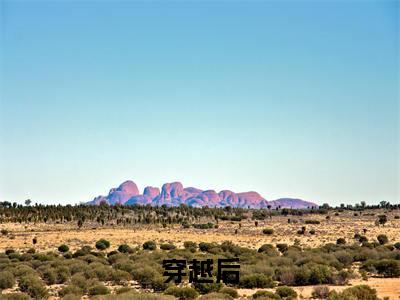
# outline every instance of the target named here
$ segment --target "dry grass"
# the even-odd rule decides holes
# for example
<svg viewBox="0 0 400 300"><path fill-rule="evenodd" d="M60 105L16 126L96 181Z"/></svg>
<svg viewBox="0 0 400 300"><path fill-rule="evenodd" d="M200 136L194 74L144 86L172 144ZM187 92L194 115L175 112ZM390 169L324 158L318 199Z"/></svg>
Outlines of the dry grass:
<svg viewBox="0 0 400 300"><path fill-rule="evenodd" d="M206 242L221 242L225 240L229 240L237 244L251 248L257 248L266 243L284 243L293 244L297 239L302 246L314 247L330 242L335 243L338 238L342 237L349 241L353 241L354 233L363 233L363 228L367 229L366 236L370 239L375 239L378 234L386 234L391 242L400 241L400 219L394 219L394 215L388 212L389 222L384 226L375 226L375 221L379 212L374 210L375 216L354 216L352 212L344 212L337 216L330 214L330 220L326 220L324 215L315 215L299 217L286 217L280 216L260 222L257 228L252 220L244 220L240 229L238 222L220 221L218 229L203 230L190 228L184 229L177 225L164 228L160 226L142 225L127 227L108 226L100 227L96 224L86 224L82 229L78 229L75 223L63 224L4 224L0 225L0 229L6 229L10 232L8 236L0 236L0 251L10 248L19 249L27 249L32 247L32 240L35 236L39 242L34 246L39 250L51 250L63 243L68 244L72 250L87 244L93 245L98 239L107 237L114 249L123 243L134 245L140 245L147 240L154 240L159 243L164 242L171 242L179 246L185 241ZM275 233L271 235L262 235L262 229L266 227L273 228ZM315 225L305 225L304 221L308 219L319 220L322 224ZM306 226L307 230L306 235L298 235L297 232L302 226ZM312 228L317 232L313 236L307 232ZM288 224L287 218L298 223ZM237 228L238 233L234 234Z"/></svg>

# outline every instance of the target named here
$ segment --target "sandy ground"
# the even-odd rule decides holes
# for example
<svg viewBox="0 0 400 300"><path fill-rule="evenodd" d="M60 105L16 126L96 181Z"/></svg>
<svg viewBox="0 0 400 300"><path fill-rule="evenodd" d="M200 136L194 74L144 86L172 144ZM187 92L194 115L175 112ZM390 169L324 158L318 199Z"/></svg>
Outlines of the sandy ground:
<svg viewBox="0 0 400 300"><path fill-rule="evenodd" d="M10 248L19 249L27 249L32 247L32 241L35 236L38 242L34 247L38 250L52 250L64 243L68 244L72 250L87 244L92 245L100 238L107 238L111 243L111 248L115 248L124 243L141 246L146 240L154 240L158 242L171 242L179 246L185 241L206 242L221 242L227 240L246 247L257 248L266 243L284 243L293 244L296 239L304 246L313 247L330 242L335 243L340 236L351 242L355 233L363 233L363 229L367 230L366 236L370 239L375 239L378 234L386 234L391 242L400 241L400 220L389 216L390 221L384 226L375 226L376 216L369 216L355 217L349 213L346 215L337 216L331 215L331 220L326 220L325 216L289 217L297 223L288 224L287 217L274 217L265 221L260 221L257 228L253 220L241 221L241 228L237 222L220 221L218 229L203 230L190 228L185 230L178 225L165 228L158 226L148 226L120 227L109 225L100 228L97 224L86 224L82 229L78 229L75 223L65 224L0 224L0 229L6 229L10 232L8 236L0 236L0 251ZM261 231L266 227L275 229L273 235L263 235ZM303 224L306 219L320 220L321 224L315 225ZM306 235L300 235L296 233L302 226L306 226L307 230ZM313 236L308 232L313 228L316 232ZM236 229L238 233L234 234Z"/></svg>

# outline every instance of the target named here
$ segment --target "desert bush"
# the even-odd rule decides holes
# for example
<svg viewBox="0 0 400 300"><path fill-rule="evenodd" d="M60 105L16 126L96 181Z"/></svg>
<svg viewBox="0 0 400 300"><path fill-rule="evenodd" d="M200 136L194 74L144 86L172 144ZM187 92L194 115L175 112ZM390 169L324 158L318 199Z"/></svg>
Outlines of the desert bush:
<svg viewBox="0 0 400 300"><path fill-rule="evenodd" d="M394 245L394 247L398 250L400 250L400 242L396 242Z"/></svg>
<svg viewBox="0 0 400 300"><path fill-rule="evenodd" d="M66 285L68 286L64 286L58 293L60 297L63 297L69 294L78 295L82 295L83 293L82 287L81 289L80 287L73 285Z"/></svg>
<svg viewBox="0 0 400 300"><path fill-rule="evenodd" d="M358 238L358 240L360 243L364 243L368 242L368 238L365 236L361 236L361 234Z"/></svg>
<svg viewBox="0 0 400 300"><path fill-rule="evenodd" d="M71 277L71 283L76 286L77 286L83 290L85 291L87 288L88 283L86 277L81 273L77 273Z"/></svg>
<svg viewBox="0 0 400 300"><path fill-rule="evenodd" d="M6 294L1 294L0 297L1 300L29 300L31 299L27 294L23 293L10 293Z"/></svg>
<svg viewBox="0 0 400 300"><path fill-rule="evenodd" d="M89 295L105 295L110 293L109 289L105 286L104 285L99 283L100 284L96 284L90 287L88 291Z"/></svg>
<svg viewBox="0 0 400 300"><path fill-rule="evenodd" d="M346 244L346 240L343 238L338 238L336 242L337 245L345 245Z"/></svg>
<svg viewBox="0 0 400 300"><path fill-rule="evenodd" d="M112 281L117 284L121 284L130 280L131 280L131 274L125 271L121 270L114 270L112 273Z"/></svg>
<svg viewBox="0 0 400 300"><path fill-rule="evenodd" d="M297 292L293 289L287 286L279 286L281 287L277 287L275 293L283 299L291 300L293 299L297 299Z"/></svg>
<svg viewBox="0 0 400 300"><path fill-rule="evenodd" d="M316 286L315 288L314 286L311 297L314 299L327 299L329 296L330 291L328 287L326 286Z"/></svg>
<svg viewBox="0 0 400 300"><path fill-rule="evenodd" d="M279 300L281 299L280 296L277 295L273 293L274 292L259 290L261 291L258 291L252 295L252 299L256 299L271 300Z"/></svg>
<svg viewBox="0 0 400 300"><path fill-rule="evenodd" d="M208 243L203 242L199 243L199 250L203 252L207 252L209 253L216 254L220 252L222 250L218 244L214 243Z"/></svg>
<svg viewBox="0 0 400 300"><path fill-rule="evenodd" d="M13 252L9 254L8 253L8 258L11 260L20 260L21 254L17 252Z"/></svg>
<svg viewBox="0 0 400 300"><path fill-rule="evenodd" d="M111 294L107 295L97 296L92 297L93 300L176 300L176 298L172 296L166 295L162 295L154 293L138 293L134 291L130 291L130 292L123 293L115 295Z"/></svg>
<svg viewBox="0 0 400 300"><path fill-rule="evenodd" d="M32 275L27 275L20 278L19 285L21 291L26 293L30 296L35 299L43 299L47 298L47 292L46 288L43 284L39 278Z"/></svg>
<svg viewBox="0 0 400 300"><path fill-rule="evenodd" d="M381 260L373 261L372 266L376 269L377 273L384 276L385 277L400 277L400 261L392 259L383 259Z"/></svg>
<svg viewBox="0 0 400 300"><path fill-rule="evenodd" d="M229 287L223 287L218 291L221 293L227 294L228 295L232 297L233 298L238 298L239 296L239 295L236 289Z"/></svg>
<svg viewBox="0 0 400 300"><path fill-rule="evenodd" d="M305 224L312 224L316 225L320 224L320 221L316 220L305 220Z"/></svg>
<svg viewBox="0 0 400 300"><path fill-rule="evenodd" d="M1 272L0 273L0 291L1 289L5 289L12 288L15 284L15 279L14 274L8 271L3 271Z"/></svg>
<svg viewBox="0 0 400 300"><path fill-rule="evenodd" d="M69 247L67 245L63 244L58 247L58 251L62 253L65 253L69 251Z"/></svg>
<svg viewBox="0 0 400 300"><path fill-rule="evenodd" d="M193 227L197 229L210 229L214 228L214 224L210 222L209 223L195 224L193 224Z"/></svg>
<svg viewBox="0 0 400 300"><path fill-rule="evenodd" d="M95 247L99 250L104 250L110 247L110 242L104 239L101 239L96 242Z"/></svg>
<svg viewBox="0 0 400 300"><path fill-rule="evenodd" d="M0 231L2 235L6 236L7 234L8 236L8 232L9 233L7 229L1 229L1 231Z"/></svg>
<svg viewBox="0 0 400 300"><path fill-rule="evenodd" d="M312 284L322 284L331 283L332 281L332 273L328 266L324 265L314 265L310 267L310 272L309 283Z"/></svg>
<svg viewBox="0 0 400 300"><path fill-rule="evenodd" d="M47 285L51 285L56 283L57 281L57 275L56 271L52 268L48 266L44 266L39 268L38 269L38 270L40 273L43 280Z"/></svg>
<svg viewBox="0 0 400 300"><path fill-rule="evenodd" d="M198 292L194 289L190 287L181 287L183 288L177 287L169 287L165 292L166 295L171 295L179 299L180 300L192 299L196 299L198 296Z"/></svg>
<svg viewBox="0 0 400 300"><path fill-rule="evenodd" d="M143 249L146 250L155 250L156 248L156 243L153 241L148 241L143 244Z"/></svg>
<svg viewBox="0 0 400 300"><path fill-rule="evenodd" d="M13 273L16 277L20 277L30 275L35 276L37 277L38 275L36 271L31 267L25 264L21 264L16 266L15 266L12 271Z"/></svg>
<svg viewBox="0 0 400 300"><path fill-rule="evenodd" d="M190 241L185 241L184 244L184 248L192 252L195 252L196 251L198 246L197 243Z"/></svg>
<svg viewBox="0 0 400 300"><path fill-rule="evenodd" d="M377 236L377 241L378 239L379 244L383 245L388 243L389 242L388 238L385 234L381 234Z"/></svg>
<svg viewBox="0 0 400 300"><path fill-rule="evenodd" d="M101 281L107 281L111 280L113 273L113 272L112 268L109 267L101 264L99 263L93 263L89 265L91 269L87 270L85 273L86 277L91 278L95 277L94 276Z"/></svg>
<svg viewBox="0 0 400 300"><path fill-rule="evenodd" d="M280 243L276 245L277 249L282 253L286 252L288 249L288 245L283 243Z"/></svg>
<svg viewBox="0 0 400 300"><path fill-rule="evenodd" d="M118 247L118 251L122 253L133 253L133 249L128 245L127 244L123 244ZM110 257L113 254L109 254Z"/></svg>
<svg viewBox="0 0 400 300"><path fill-rule="evenodd" d="M176 249L176 246L174 244L170 243L162 243L164 244L160 244L160 249L163 250L172 250Z"/></svg>
<svg viewBox="0 0 400 300"><path fill-rule="evenodd" d="M231 300L233 299L230 295L222 293L213 292L208 294L200 296L200 297L196 299L200 300Z"/></svg>
<svg viewBox="0 0 400 300"><path fill-rule="evenodd" d="M267 228L263 229L262 233L266 235L272 235L274 232L275 231L271 228Z"/></svg>
<svg viewBox="0 0 400 300"><path fill-rule="evenodd" d="M151 288L156 292L162 292L166 290L167 288L171 286L171 283L165 283L165 278L160 275L156 276L151 280Z"/></svg>
<svg viewBox="0 0 400 300"><path fill-rule="evenodd" d="M314 229L312 229L308 232L312 235L314 235L316 233Z"/></svg>
<svg viewBox="0 0 400 300"><path fill-rule="evenodd" d="M281 284L286 285L294 285L296 284L296 280L295 276L294 269L289 267L284 267L277 270L277 278L280 282Z"/></svg>
<svg viewBox="0 0 400 300"><path fill-rule="evenodd" d="M13 253L17 252L13 249L7 249L6 248L5 253L7 256L12 253Z"/></svg>
<svg viewBox="0 0 400 300"><path fill-rule="evenodd" d="M344 290L340 293L333 291L330 294L328 298L330 300L345 300L349 299L349 300L353 299L362 300L379 300L376 290L366 285L359 285L357 286L351 287Z"/></svg>
<svg viewBox="0 0 400 300"><path fill-rule="evenodd" d="M146 265L142 265L140 266L135 266L134 271L133 269L131 273L134 279L138 281L140 285L144 288L152 288L155 278L159 277L160 273L154 268L150 266Z"/></svg>
<svg viewBox="0 0 400 300"><path fill-rule="evenodd" d="M250 275L245 275L240 278L239 286L245 288L272 288L276 285L275 284L271 277L267 276L263 274L254 274Z"/></svg>
<svg viewBox="0 0 400 300"><path fill-rule="evenodd" d="M55 268L56 276L57 276L56 281L58 284L62 284L68 281L71 275L69 269L65 266L60 266Z"/></svg>
<svg viewBox="0 0 400 300"><path fill-rule="evenodd" d="M213 282L214 283L194 283L193 286L200 294L207 294L213 292L217 292L221 289L223 285L221 283L217 283Z"/></svg>
<svg viewBox="0 0 400 300"><path fill-rule="evenodd" d="M125 286L120 288L119 288L115 290L115 292L117 295L131 292L135 292L131 287Z"/></svg>
<svg viewBox="0 0 400 300"><path fill-rule="evenodd" d="M353 255L351 254L347 251L341 250L343 251L338 251L334 253L334 255L338 261L344 265L344 266L348 266L352 264L353 262Z"/></svg>
<svg viewBox="0 0 400 300"><path fill-rule="evenodd" d="M263 244L258 250L257 252L260 253L264 253L269 251L274 250L274 249L273 245L269 244Z"/></svg>

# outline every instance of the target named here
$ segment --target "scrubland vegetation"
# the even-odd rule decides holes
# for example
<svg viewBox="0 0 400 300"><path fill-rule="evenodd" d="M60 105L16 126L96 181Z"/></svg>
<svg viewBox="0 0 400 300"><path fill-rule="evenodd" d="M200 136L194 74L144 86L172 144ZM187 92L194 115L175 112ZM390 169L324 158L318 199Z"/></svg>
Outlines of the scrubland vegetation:
<svg viewBox="0 0 400 300"><path fill-rule="evenodd" d="M116 244L106 235L90 243L84 244L77 248L65 240L44 250L38 247L44 237L34 236L25 247L7 247L0 255L0 299L79 299L83 298L104 299L206 299L302 299L301 288L311 286L310 299L349 300L357 299L374 300L382 299L369 284L372 279L400 278L400 233L395 240L382 232L371 237L371 227L359 230L350 236L337 236L334 242L321 243L318 247L300 243L298 238L319 236L319 226L328 226L337 215L358 213L358 219L364 215L374 222L371 226L388 228L390 222L398 222L399 206L392 206L376 208L340 208L332 209L328 207L304 211L284 209L251 210L227 208L152 207L66 206L21 206L4 204L0 206L0 227L3 238L13 240L14 231L7 224L23 223L27 232L37 224L65 224L77 231L85 230L85 226L120 226L134 229L136 225L152 224L163 230L173 230L172 224L177 224L185 230L195 230L197 235L211 231L216 234L221 230L234 226L236 235L240 236L244 223L262 239L270 239L267 244L242 246L219 236L219 242L183 240L179 242L150 240L142 240L140 244L127 242ZM171 283L166 284L161 261L168 259L202 260L235 257L240 258L240 280L238 284L226 285L221 283L201 284L188 283L187 276L179 286ZM294 242L286 242L274 225L274 218L285 218L286 224L298 229L293 233ZM363 285L346 286L357 278ZM217 271L215 266L213 273L215 280ZM391 223L392 229L397 227Z"/></svg>
<svg viewBox="0 0 400 300"><path fill-rule="evenodd" d="M203 243L197 244L189 241L185 242L183 248L177 248L173 245L158 245L153 241L145 241L141 248L127 245L120 245L117 251L106 251L110 244L105 238L96 242L95 247L85 246L73 252L68 251L68 245L60 245L57 250L38 253L33 249L22 252L9 249L0 255L0 289L7 291L1 298L8 299L45 299L51 295L68 299L74 299L83 295L93 296L110 294L110 300L115 295L133 294L139 291L169 295L181 299L195 299L201 295L201 299L231 299L239 296L236 289L245 288L251 289L256 288L260 289L275 288L275 291L257 291L251 299L297 299L297 293L290 287L310 285L325 285L313 292L315 297L330 299L353 299L349 295L358 294L357 299L378 299L376 295L371 298L374 292L368 287L354 287L339 293L327 290L326 285L344 285L351 279L364 274L363 276L400 277L400 250L390 244L375 242L360 242L358 238L348 243L328 244L318 248L304 248L294 245L278 245L265 244L257 250L241 247L227 241L220 244L214 243ZM241 270L240 283L227 287L220 283L208 284L189 284L185 281L179 286L164 283L162 264L163 259L181 259L190 260L194 258L199 260L240 257Z"/></svg>

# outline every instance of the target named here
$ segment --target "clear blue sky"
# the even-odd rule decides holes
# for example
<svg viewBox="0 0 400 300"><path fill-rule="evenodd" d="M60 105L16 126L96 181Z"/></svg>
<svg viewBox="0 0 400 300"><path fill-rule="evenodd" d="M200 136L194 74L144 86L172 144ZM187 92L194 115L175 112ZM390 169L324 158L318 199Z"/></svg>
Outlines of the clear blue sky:
<svg viewBox="0 0 400 300"><path fill-rule="evenodd" d="M159 186L163 183L178 180L186 186L241 191L256 190L269 200L281 197L297 197L321 203L328 202L332 204L382 201L399 202L400 165L399 156L399 7L398 1L219 1L139 1L7 1L1 0L0 200L21 202L28 198L41 203L76 203L89 200L128 179L134 180L141 190L147 185Z"/></svg>

